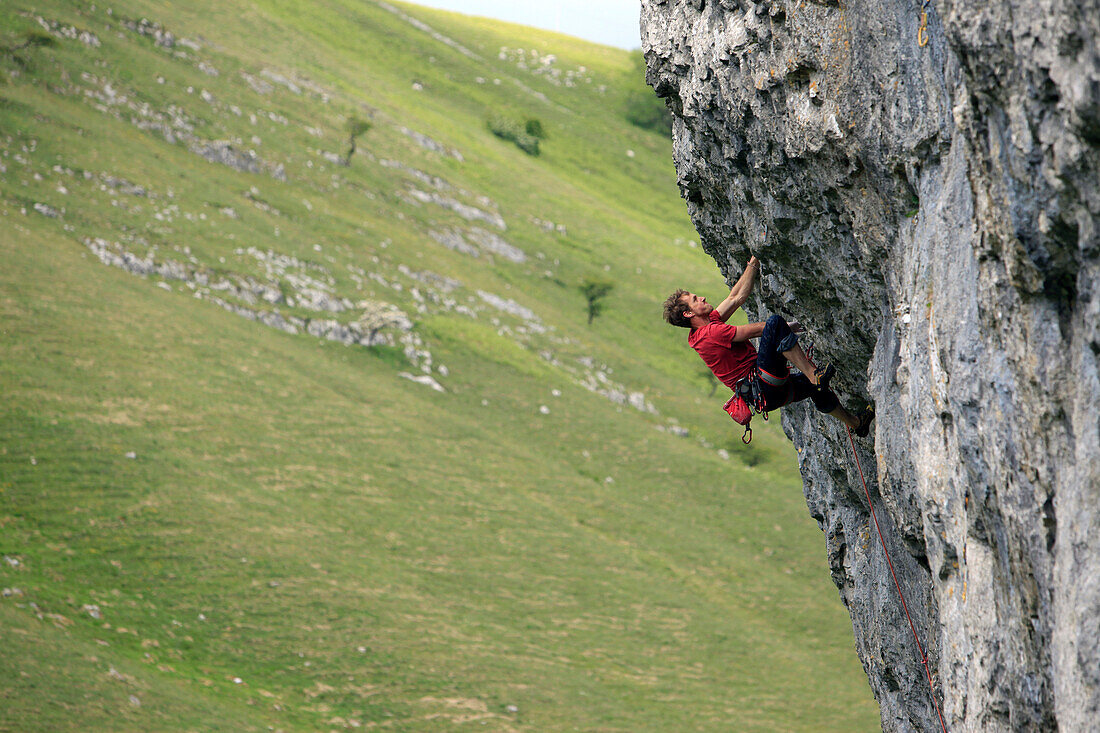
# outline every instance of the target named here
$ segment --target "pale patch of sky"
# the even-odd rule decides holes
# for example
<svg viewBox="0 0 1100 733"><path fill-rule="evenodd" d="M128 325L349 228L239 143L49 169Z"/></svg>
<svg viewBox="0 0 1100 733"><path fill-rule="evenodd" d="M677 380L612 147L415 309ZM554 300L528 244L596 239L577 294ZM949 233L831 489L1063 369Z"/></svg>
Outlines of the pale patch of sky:
<svg viewBox="0 0 1100 733"><path fill-rule="evenodd" d="M608 45L626 49L640 48L639 24L640 0L414 0L416 4L546 29Z"/></svg>

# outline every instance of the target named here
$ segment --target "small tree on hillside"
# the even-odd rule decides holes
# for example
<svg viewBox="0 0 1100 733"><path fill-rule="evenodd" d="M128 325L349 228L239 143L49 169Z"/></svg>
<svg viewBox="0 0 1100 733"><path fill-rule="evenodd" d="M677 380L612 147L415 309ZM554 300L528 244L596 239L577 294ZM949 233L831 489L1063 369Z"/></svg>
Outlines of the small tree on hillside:
<svg viewBox="0 0 1100 733"><path fill-rule="evenodd" d="M356 151L356 138L367 132L372 126L370 122L356 117L353 117L348 120L347 127L349 148L345 156L343 163L345 167L350 166L350 162L351 158Z"/></svg>
<svg viewBox="0 0 1100 733"><path fill-rule="evenodd" d="M585 278L579 288L587 301L588 324L591 325L595 317L601 314L605 305L603 300L613 289L613 284L605 280L593 278Z"/></svg>

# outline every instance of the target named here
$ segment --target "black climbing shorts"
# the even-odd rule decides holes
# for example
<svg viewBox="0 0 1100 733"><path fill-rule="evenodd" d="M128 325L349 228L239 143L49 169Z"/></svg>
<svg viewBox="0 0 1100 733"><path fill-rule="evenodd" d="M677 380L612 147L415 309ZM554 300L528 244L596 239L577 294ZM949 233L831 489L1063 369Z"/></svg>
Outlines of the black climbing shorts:
<svg viewBox="0 0 1100 733"><path fill-rule="evenodd" d="M812 400L817 410L823 413L830 413L840 404L832 390L818 390L804 374L790 375L788 362L783 352L789 350L798 344L798 336L792 332L784 318L778 315L771 315L766 322L759 342L757 358L757 369L778 378L788 377L785 384L777 386L768 383L765 376L761 376L761 390L766 403L766 410L770 411L792 402L797 402L808 398Z"/></svg>

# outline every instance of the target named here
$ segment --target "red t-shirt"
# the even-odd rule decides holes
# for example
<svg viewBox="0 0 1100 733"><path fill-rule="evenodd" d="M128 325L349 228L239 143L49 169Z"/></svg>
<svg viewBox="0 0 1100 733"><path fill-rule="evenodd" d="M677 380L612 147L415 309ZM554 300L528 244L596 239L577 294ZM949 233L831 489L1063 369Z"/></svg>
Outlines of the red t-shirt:
<svg viewBox="0 0 1100 733"><path fill-rule="evenodd" d="M717 378L732 389L742 379L750 373L756 361L757 351L750 341L733 342L737 330L735 326L724 323L716 310L710 313L707 325L691 331L688 336L688 344L698 352L701 357Z"/></svg>

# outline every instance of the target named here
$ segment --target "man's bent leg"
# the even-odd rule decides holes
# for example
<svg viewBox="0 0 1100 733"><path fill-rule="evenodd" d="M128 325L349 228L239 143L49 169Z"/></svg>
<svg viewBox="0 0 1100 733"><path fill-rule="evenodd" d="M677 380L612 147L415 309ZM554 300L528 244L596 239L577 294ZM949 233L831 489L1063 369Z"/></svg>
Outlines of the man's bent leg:
<svg viewBox="0 0 1100 733"><path fill-rule="evenodd" d="M856 429L860 426L860 420L845 409L839 405L834 410L828 413L831 416L841 421L849 428Z"/></svg>
<svg viewBox="0 0 1100 733"><path fill-rule="evenodd" d="M761 335L758 348L757 363L758 368L779 379L786 377L789 371L785 352L797 346L797 336L793 334L785 319L778 315L772 315L767 320Z"/></svg>
<svg viewBox="0 0 1100 733"><path fill-rule="evenodd" d="M853 415L840 405L838 399L832 391L828 389L815 390L810 396L818 410L829 415L842 422L851 429L856 430L863 424L860 417Z"/></svg>
<svg viewBox="0 0 1100 733"><path fill-rule="evenodd" d="M761 337L758 360L759 367L778 377L787 374L786 363L787 360L803 373L815 385L819 382L815 366L811 363L798 343L798 336L792 332L787 322L780 315L772 315L767 320Z"/></svg>
<svg viewBox="0 0 1100 733"><path fill-rule="evenodd" d="M797 368L815 385L818 383L818 376L816 373L816 368L809 360L800 346L796 343L793 348L782 352L785 358L788 360Z"/></svg>
<svg viewBox="0 0 1100 733"><path fill-rule="evenodd" d="M816 389L806 374L791 377L793 392L792 401L796 401L809 398L813 401L815 407L818 411L831 416L853 429L859 428L860 424L859 418L853 415L840 405L837 396L829 389Z"/></svg>

